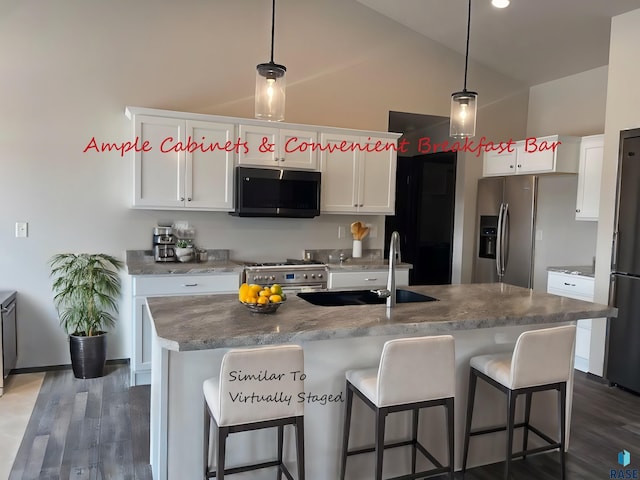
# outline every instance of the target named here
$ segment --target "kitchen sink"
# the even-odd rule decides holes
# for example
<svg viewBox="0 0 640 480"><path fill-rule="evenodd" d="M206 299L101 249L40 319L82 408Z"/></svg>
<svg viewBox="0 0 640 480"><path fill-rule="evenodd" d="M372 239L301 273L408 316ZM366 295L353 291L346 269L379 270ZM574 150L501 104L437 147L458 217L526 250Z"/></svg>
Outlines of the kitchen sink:
<svg viewBox="0 0 640 480"><path fill-rule="evenodd" d="M386 298L379 298L377 294L369 290L351 290L349 291L304 292L297 293L297 296L314 305L321 306L336 306L363 305L386 304ZM398 289L396 292L396 303L402 303L425 302L438 301L435 298L408 290Z"/></svg>

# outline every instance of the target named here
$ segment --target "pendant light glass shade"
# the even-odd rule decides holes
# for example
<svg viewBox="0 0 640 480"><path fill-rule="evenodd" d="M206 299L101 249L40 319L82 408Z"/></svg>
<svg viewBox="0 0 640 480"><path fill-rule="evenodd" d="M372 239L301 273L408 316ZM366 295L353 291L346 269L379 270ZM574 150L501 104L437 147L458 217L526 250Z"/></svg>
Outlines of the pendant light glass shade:
<svg viewBox="0 0 640 480"><path fill-rule="evenodd" d="M475 136L477 105L477 92L461 91L452 94L451 99L450 128L450 136L456 138L463 138Z"/></svg>
<svg viewBox="0 0 640 480"><path fill-rule="evenodd" d="M450 136L456 138L466 138L475 136L478 92L467 91L467 77L469 50L470 22L471 20L471 0L468 0L468 15L466 45L464 79L464 85L463 90L452 94L451 99L450 126Z"/></svg>
<svg viewBox="0 0 640 480"><path fill-rule="evenodd" d="M284 121L286 78L286 67L272 63L264 63L258 65L256 69L255 110L255 117L261 119L273 121Z"/></svg>
<svg viewBox="0 0 640 480"><path fill-rule="evenodd" d="M255 108L255 117L261 119L272 121L280 121L284 120L285 103L286 73L286 67L275 63L273 59L274 55L275 10L275 0L272 0L271 51L271 60L267 63L257 64L256 71Z"/></svg>

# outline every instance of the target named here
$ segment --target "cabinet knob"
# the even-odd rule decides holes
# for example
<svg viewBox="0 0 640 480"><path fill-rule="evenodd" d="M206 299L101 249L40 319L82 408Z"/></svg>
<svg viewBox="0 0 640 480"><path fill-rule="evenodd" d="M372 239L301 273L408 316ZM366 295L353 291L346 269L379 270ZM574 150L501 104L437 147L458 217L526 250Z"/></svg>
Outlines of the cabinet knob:
<svg viewBox="0 0 640 480"><path fill-rule="evenodd" d="M282 161L280 162L284 162L285 160L285 159L283 156L280 160Z"/></svg>
<svg viewBox="0 0 640 480"><path fill-rule="evenodd" d="M514 165L509 165L509 168L513 169L514 167Z"/></svg>
<svg viewBox="0 0 640 480"><path fill-rule="evenodd" d="M522 165L520 164L516 165L519 167L517 168L522 168Z"/></svg>
<svg viewBox="0 0 640 480"><path fill-rule="evenodd" d="M363 207L363 204L359 204L359 207Z"/></svg>
<svg viewBox="0 0 640 480"><path fill-rule="evenodd" d="M189 196L187 199L188 202L191 202L192 200L191 196L190 198Z"/></svg>
<svg viewBox="0 0 640 480"><path fill-rule="evenodd" d="M358 204L355 204L352 206L357 207L358 207Z"/></svg>
<svg viewBox="0 0 640 480"><path fill-rule="evenodd" d="M576 209L576 212L579 213L580 213L581 210L580 209Z"/></svg>
<svg viewBox="0 0 640 480"><path fill-rule="evenodd" d="M184 201L186 199L184 197L180 197L180 201Z"/></svg>

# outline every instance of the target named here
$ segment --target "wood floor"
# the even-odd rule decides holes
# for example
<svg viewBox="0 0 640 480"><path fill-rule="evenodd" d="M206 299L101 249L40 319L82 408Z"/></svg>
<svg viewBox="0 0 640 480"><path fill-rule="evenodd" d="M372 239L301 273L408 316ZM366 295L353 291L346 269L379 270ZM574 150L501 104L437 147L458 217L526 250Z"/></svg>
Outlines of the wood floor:
<svg viewBox="0 0 640 480"><path fill-rule="evenodd" d="M62 480L75 479L104 480L109 479L143 480L152 479L148 463L149 433L149 387L128 388L128 365L110 365L106 376L100 379L84 380L74 379L71 370L48 372L46 376L14 465L9 480L56 479ZM617 463L617 453L624 449L630 452L631 462L628 469L640 468L640 397L616 388L611 388L588 378L580 372L576 372L570 449L567 456L567 478L573 480L608 479L611 469L621 468ZM559 478L559 465L557 452L530 457L525 461L513 461L513 480L555 480ZM468 470L464 480L493 480L503 478L503 463ZM455 479L463 479L458 472Z"/></svg>

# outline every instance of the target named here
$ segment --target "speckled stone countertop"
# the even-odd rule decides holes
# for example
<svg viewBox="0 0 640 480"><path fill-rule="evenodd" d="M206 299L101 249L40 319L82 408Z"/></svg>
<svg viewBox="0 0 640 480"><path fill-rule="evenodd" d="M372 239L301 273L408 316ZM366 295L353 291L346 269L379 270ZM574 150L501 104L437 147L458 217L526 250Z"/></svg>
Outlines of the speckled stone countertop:
<svg viewBox="0 0 640 480"><path fill-rule="evenodd" d="M293 295L273 314L253 314L239 302L236 294L172 297L151 297L147 299L153 321L163 347L176 351L183 351L355 337L394 335L434 334L459 330L533 324L555 323L588 318L617 316L617 308L538 292L505 284L496 283L428 286L413 286L408 289L437 298L435 302L399 304L390 310L384 305L366 305L334 307L315 306Z"/></svg>
<svg viewBox="0 0 640 480"><path fill-rule="evenodd" d="M594 278L594 273L593 266L551 266L547 268L547 271L569 274L576 275L591 277Z"/></svg>
<svg viewBox="0 0 640 480"><path fill-rule="evenodd" d="M206 274L228 272L241 272L244 267L240 264L234 262L228 259L229 250L208 250L208 262L189 262L185 263L175 262L155 262L152 251L148 250L128 250L126 253L126 264L127 272L131 275L185 274Z"/></svg>
<svg viewBox="0 0 640 480"><path fill-rule="evenodd" d="M339 271L343 270L356 271L360 271L374 269L388 269L388 260L384 259L381 249L365 249L362 253L362 257L356 258L351 257L353 251L345 249L325 250L305 250L305 255L309 255L313 260L325 263L330 271ZM398 268L413 268L413 264L402 262L397 265ZM347 259L342 262L339 259L341 254Z"/></svg>

